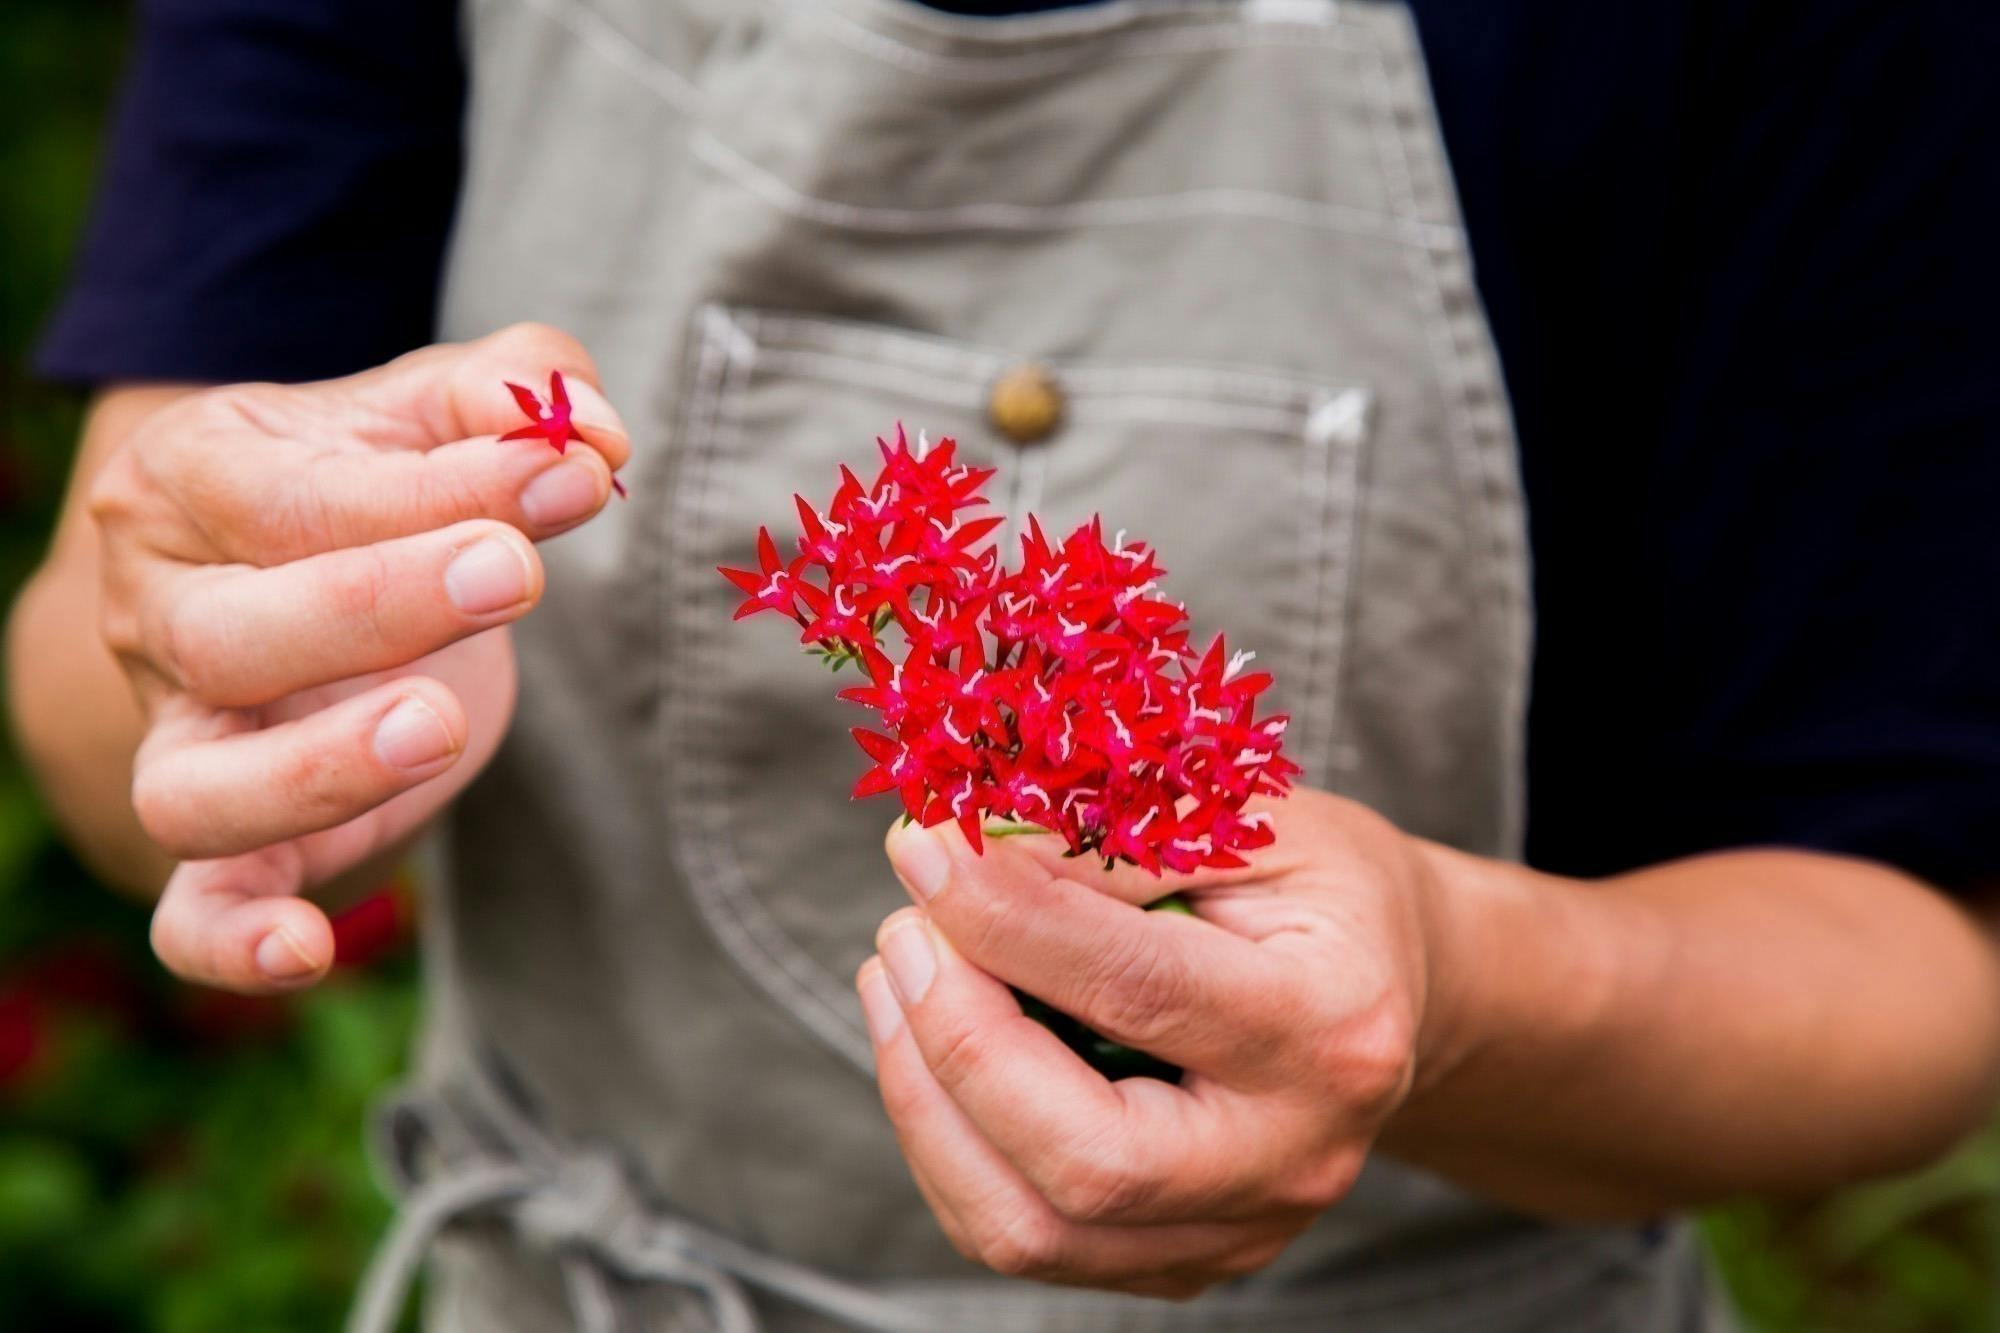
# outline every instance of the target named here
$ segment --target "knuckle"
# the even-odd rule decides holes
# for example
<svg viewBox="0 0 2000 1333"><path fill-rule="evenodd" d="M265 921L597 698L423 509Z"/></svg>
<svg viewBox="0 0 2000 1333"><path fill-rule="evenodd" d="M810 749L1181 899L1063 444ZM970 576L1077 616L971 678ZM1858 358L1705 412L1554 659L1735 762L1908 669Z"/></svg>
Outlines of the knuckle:
<svg viewBox="0 0 2000 1333"><path fill-rule="evenodd" d="M1343 1146L1325 1154L1315 1161L1288 1171L1270 1192L1274 1202L1287 1211L1306 1217L1317 1216L1340 1202L1353 1188L1365 1160L1365 1151Z"/></svg>
<svg viewBox="0 0 2000 1333"><path fill-rule="evenodd" d="M135 444L114 451L92 478L85 499L86 512L101 531L108 533L122 528L144 509L150 493L135 455Z"/></svg>
<svg viewBox="0 0 2000 1333"><path fill-rule="evenodd" d="M962 1227L950 1219L934 1205L932 1210L937 1214L939 1223L954 1251L963 1259L970 1263L977 1264L983 1263L982 1255L976 1246L965 1233Z"/></svg>
<svg viewBox="0 0 2000 1333"><path fill-rule="evenodd" d="M1296 1073L1297 1055L1302 1032L1319 1032L1301 1017L1312 1013L1316 995L1295 976L1276 969L1232 980L1230 1044L1238 1059L1245 1065L1289 1074ZM1307 1042L1308 1058L1317 1058L1317 1043Z"/></svg>
<svg viewBox="0 0 2000 1333"><path fill-rule="evenodd" d="M99 638L115 657L127 661L148 656L142 614L125 598L115 594L107 587L100 598L97 623Z"/></svg>
<svg viewBox="0 0 2000 1333"><path fill-rule="evenodd" d="M324 603L336 623L353 627L358 633L377 643L385 642L391 637L385 611L396 582L389 560L377 546L361 546L344 552L329 578Z"/></svg>
<svg viewBox="0 0 2000 1333"><path fill-rule="evenodd" d="M352 523L345 523L332 497L344 491L341 474L350 464L350 457L336 453L316 453L285 474L271 497L243 495L233 507L232 518L255 549L267 556L258 563L277 563L304 554L348 545Z"/></svg>
<svg viewBox="0 0 2000 1333"><path fill-rule="evenodd" d="M1370 1122L1384 1117L1401 1101L1412 1077L1414 1066L1415 1022L1405 1005L1385 999L1358 1014L1323 1025L1323 1034L1312 1049L1316 1074L1352 1114Z"/></svg>
<svg viewBox="0 0 2000 1333"><path fill-rule="evenodd" d="M434 466L434 455L420 455L416 484L412 489L414 504L425 513L456 522L469 522L494 511L497 501L484 490L479 477L451 467ZM490 520L496 528L503 526L496 520Z"/></svg>
<svg viewBox="0 0 2000 1333"><path fill-rule="evenodd" d="M981 1261L995 1272L1012 1277L1034 1278L1058 1271L1063 1253L1061 1225L1053 1219L1023 1210L1013 1215L978 1245Z"/></svg>
<svg viewBox="0 0 2000 1333"><path fill-rule="evenodd" d="M899 1126L911 1125L920 1119L925 1103L922 1088L909 1078L885 1077L879 1080L881 1095L885 1110L892 1123Z"/></svg>
<svg viewBox="0 0 2000 1333"><path fill-rule="evenodd" d="M141 827L150 839L169 854L184 859L190 858L200 851L188 836L181 797L170 777L161 773L158 765L143 767L135 774L130 794L131 805Z"/></svg>
<svg viewBox="0 0 2000 1333"><path fill-rule="evenodd" d="M569 334L551 325L536 321L524 321L507 326L494 335L494 346L505 355L522 357L540 364L590 366L590 360L581 343Z"/></svg>
<svg viewBox="0 0 2000 1333"><path fill-rule="evenodd" d="M1196 982L1180 956L1159 946L1149 933L1110 949L1096 983L1092 1015L1110 1036L1141 1046L1177 1035L1192 1008Z"/></svg>
<svg viewBox="0 0 2000 1333"><path fill-rule="evenodd" d="M1221 1280L1232 1280L1252 1275L1263 1270L1276 1260L1292 1238L1288 1235L1256 1242L1232 1252L1219 1263L1217 1277Z"/></svg>
<svg viewBox="0 0 2000 1333"><path fill-rule="evenodd" d="M151 633L142 635L150 662L167 679L190 694L206 700L214 699L221 683L216 670L225 655L212 650L213 637L200 599L187 591L156 604Z"/></svg>
<svg viewBox="0 0 2000 1333"><path fill-rule="evenodd" d="M964 1086L986 1077L994 1068L995 1054L990 1036L978 1024L956 1021L939 1039L934 1056L927 1061L934 1075L947 1088Z"/></svg>
<svg viewBox="0 0 2000 1333"><path fill-rule="evenodd" d="M1051 1206L1063 1217L1080 1223L1103 1223L1125 1219L1155 1195L1153 1184L1131 1168L1121 1153L1099 1149L1067 1154L1049 1176L1044 1192Z"/></svg>
<svg viewBox="0 0 2000 1333"><path fill-rule="evenodd" d="M217 483L227 479L227 470L217 466L219 440L248 432L269 437L293 434L298 420L297 390L271 383L239 383L208 388L177 402L147 422L135 453L143 463L158 459L165 473L188 481Z"/></svg>
<svg viewBox="0 0 2000 1333"><path fill-rule="evenodd" d="M1009 941L1020 936L1021 908L1020 895L986 892L983 884L974 880L961 891L957 888L939 897L930 909L942 926L946 924L953 943L963 956L977 963L996 958L1007 951Z"/></svg>

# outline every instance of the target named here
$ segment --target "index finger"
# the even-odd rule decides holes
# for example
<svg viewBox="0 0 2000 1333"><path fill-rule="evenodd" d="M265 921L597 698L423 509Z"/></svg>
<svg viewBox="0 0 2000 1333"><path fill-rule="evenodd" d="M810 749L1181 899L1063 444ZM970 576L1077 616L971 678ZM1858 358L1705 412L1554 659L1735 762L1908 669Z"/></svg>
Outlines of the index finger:
<svg viewBox="0 0 2000 1333"><path fill-rule="evenodd" d="M143 462L105 471L92 498L99 518L139 510L152 487L163 489L193 521L194 539L170 529L150 541L162 555L204 563L215 558L266 567L329 551L417 534L475 518L498 518L538 540L570 529L598 512L613 493L612 471L631 456L623 423L601 394L587 356L575 340L549 329L526 325L470 344L428 348L361 375L304 386L246 385L209 391L166 409L148 425ZM503 441L497 436L528 423L507 383L542 383L565 366L572 419L585 442L559 451L540 439Z"/></svg>
<svg viewBox="0 0 2000 1333"><path fill-rule="evenodd" d="M475 519L498 519L538 541L568 530L600 512L613 493L611 470L595 450L572 448L565 457L538 443L484 438L456 442L423 452L332 452L302 460L253 445L230 458L226 467L206 464L190 505L204 516L203 531L230 560L265 568L332 551L417 535Z"/></svg>

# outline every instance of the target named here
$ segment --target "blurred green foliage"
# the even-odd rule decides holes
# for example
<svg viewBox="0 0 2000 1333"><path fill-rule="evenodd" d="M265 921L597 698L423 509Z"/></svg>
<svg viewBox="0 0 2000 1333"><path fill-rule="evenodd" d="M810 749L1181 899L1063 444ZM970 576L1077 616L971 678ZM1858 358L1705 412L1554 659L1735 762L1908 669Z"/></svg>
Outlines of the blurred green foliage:
<svg viewBox="0 0 2000 1333"><path fill-rule="evenodd" d="M351 1284L389 1213L361 1150L367 1102L400 1068L415 1013L413 963L402 947L296 1001L249 1001L191 991L163 978L145 951L145 911L102 890L58 845L11 748L0 744L0 1318L7 1328L204 1333L335 1329ZM0 381L0 599L8 599L37 559L58 499L80 412L75 398L28 383L20 362L61 281L82 214L129 14L110 0L11 0L0 40L0 78L17 108L0 127ZM1989 1333L2000 1328L1993 1277L2000 1251L2000 1131L1929 1171L1821 1201L1718 1209L1703 1222L1717 1259L1756 1328L1772 1333Z"/></svg>

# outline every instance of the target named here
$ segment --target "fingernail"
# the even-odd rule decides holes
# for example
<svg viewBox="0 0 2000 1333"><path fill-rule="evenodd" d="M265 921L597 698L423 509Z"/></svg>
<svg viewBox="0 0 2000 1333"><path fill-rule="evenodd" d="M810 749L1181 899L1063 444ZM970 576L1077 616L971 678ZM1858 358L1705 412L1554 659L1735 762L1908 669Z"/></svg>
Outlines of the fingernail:
<svg viewBox="0 0 2000 1333"><path fill-rule="evenodd" d="M453 556L446 568L444 579L449 599L460 612L469 615L484 615L517 606L527 598L531 579L531 572L524 557L511 542L501 538L487 538L465 548Z"/></svg>
<svg viewBox="0 0 2000 1333"><path fill-rule="evenodd" d="M904 1020L901 1007L881 968L870 968L863 974L859 987L859 993L866 1023L872 1042L878 1046L886 1045L901 1029Z"/></svg>
<svg viewBox="0 0 2000 1333"><path fill-rule="evenodd" d="M266 934L256 945L254 959L257 968L266 977L275 981L292 981L316 971L319 964L310 957L288 931L280 927Z"/></svg>
<svg viewBox="0 0 2000 1333"><path fill-rule="evenodd" d="M573 420L578 430L588 435L616 436L622 439L629 439L629 433L620 413L598 389L578 376L565 380L573 401Z"/></svg>
<svg viewBox="0 0 2000 1333"><path fill-rule="evenodd" d="M881 953L897 994L906 1003L920 1003L930 988L937 972L937 956L929 936L929 927L918 919L891 929L881 942Z"/></svg>
<svg viewBox="0 0 2000 1333"><path fill-rule="evenodd" d="M378 724L374 737L377 754L386 765L401 770L412 770L430 765L450 755L456 747L452 736L437 713L420 699L406 698L389 711Z"/></svg>
<svg viewBox="0 0 2000 1333"><path fill-rule="evenodd" d="M555 527L581 519L596 510L601 502L598 479L592 468L580 461L573 460L560 463L539 474L525 486L520 495L520 504L524 515L533 524L544 527Z"/></svg>
<svg viewBox="0 0 2000 1333"><path fill-rule="evenodd" d="M951 857L943 842L930 830L912 824L899 831L890 843L889 853L893 868L921 902L931 901L945 886L951 874Z"/></svg>

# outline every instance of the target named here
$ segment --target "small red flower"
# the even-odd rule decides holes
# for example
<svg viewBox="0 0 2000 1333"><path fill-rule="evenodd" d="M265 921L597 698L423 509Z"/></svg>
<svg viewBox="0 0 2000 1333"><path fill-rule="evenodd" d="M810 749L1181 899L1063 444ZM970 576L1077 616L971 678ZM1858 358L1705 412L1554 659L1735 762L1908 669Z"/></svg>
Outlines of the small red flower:
<svg viewBox="0 0 2000 1333"><path fill-rule="evenodd" d="M336 965L350 968L363 967L388 954L403 939L404 915L398 888L391 885L373 892L332 917Z"/></svg>
<svg viewBox="0 0 2000 1333"><path fill-rule="evenodd" d="M0 1089L14 1084L22 1079L48 1045L48 1026L45 1008L31 991L18 985L10 985L0 993Z"/></svg>
<svg viewBox="0 0 2000 1333"><path fill-rule="evenodd" d="M519 408L531 420L529 425L517 428L500 436L501 441L543 439L560 454L565 453L569 442L586 442L572 422L572 406L561 371L551 371L549 394L546 402L527 387L510 382L504 382ZM627 493L622 483L614 476L613 487L623 498Z"/></svg>
<svg viewBox="0 0 2000 1333"><path fill-rule="evenodd" d="M797 576L804 562L803 557L788 566L781 561L768 529L760 528L758 541L759 571L751 571L719 567L720 572L747 594L747 600L738 607L733 618L739 620L762 610L777 610L796 617L796 606L802 587Z"/></svg>

